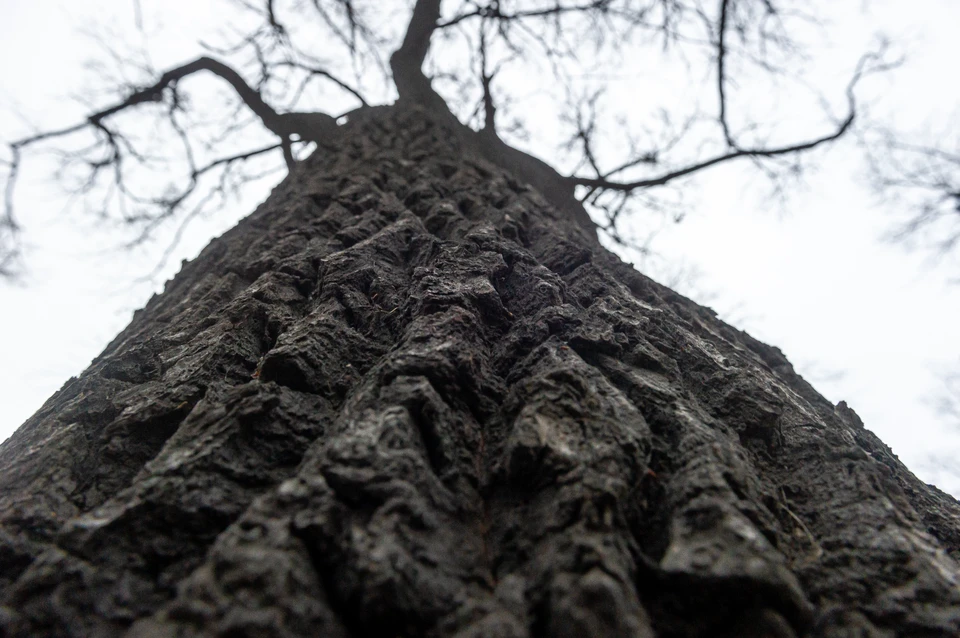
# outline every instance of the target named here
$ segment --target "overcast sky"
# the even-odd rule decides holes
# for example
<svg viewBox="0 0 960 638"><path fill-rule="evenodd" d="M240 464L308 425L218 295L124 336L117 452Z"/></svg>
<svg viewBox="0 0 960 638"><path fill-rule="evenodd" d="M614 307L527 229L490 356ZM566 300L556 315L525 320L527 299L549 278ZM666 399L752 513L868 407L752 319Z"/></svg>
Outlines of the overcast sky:
<svg viewBox="0 0 960 638"><path fill-rule="evenodd" d="M783 208L744 185L738 168L721 169L702 181L682 224L665 224L653 217L637 223L661 228L653 246L660 256L645 267L661 279L685 272L679 290L718 311L728 321L766 342L780 347L804 376L832 401L846 400L920 477L960 496L960 425L941 416L933 407L944 373L960 365L960 286L948 282L960 276L956 261L935 262L923 251L910 252L881 239L891 226L891 214L857 178L855 149L839 148ZM269 184L250 191L246 200L192 225L167 267L150 281L138 281L151 273L171 231L143 249L131 252L117 249L125 237L86 216L63 213L63 194L50 182L49 165L38 162L24 170L17 203L25 233L27 274L20 284L0 283L0 332L5 360L5 380L0 386L0 439L5 438L72 375L79 374L186 258L194 257L209 240L232 226L266 196ZM57 126L72 123L83 110L63 98L85 87L81 63L101 51L79 28L109 23L125 38L136 39L131 1L0 0L0 136L5 141L28 130L21 116L37 125ZM948 0L870 2L870 19L907 44L908 62L884 88L885 105L903 121L935 126L960 106L960 84L953 79L960 54L960 2ZM161 67L187 59L196 49L195 41L218 23L217 3L142 0L155 64ZM639 71L618 76L625 101L636 99ZM670 87L651 70L643 80ZM852 50L863 44L839 28ZM863 14L837 18L855 23Z"/></svg>

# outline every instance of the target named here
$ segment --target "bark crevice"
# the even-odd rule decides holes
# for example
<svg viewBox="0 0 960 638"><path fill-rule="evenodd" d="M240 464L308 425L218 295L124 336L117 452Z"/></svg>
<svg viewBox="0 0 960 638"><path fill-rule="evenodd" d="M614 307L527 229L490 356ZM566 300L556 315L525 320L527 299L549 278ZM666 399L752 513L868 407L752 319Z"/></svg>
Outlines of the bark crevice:
<svg viewBox="0 0 960 638"><path fill-rule="evenodd" d="M568 209L567 193L496 163L458 126L403 99L396 106L362 109L321 144L252 215L212 244L152 301L81 378L70 382L0 450L1 628L9 635L223 635L610 636L721 636L952 635L960 633L958 502L921 483L843 406L832 406L796 374L781 353L718 321L715 315L646 278L607 253Z"/></svg>

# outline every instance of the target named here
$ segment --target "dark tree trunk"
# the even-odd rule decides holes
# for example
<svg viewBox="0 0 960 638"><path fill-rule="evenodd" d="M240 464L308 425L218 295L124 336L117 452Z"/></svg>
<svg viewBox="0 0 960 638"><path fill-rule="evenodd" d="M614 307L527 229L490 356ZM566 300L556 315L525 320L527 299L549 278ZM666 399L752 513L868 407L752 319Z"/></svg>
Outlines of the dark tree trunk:
<svg viewBox="0 0 960 638"><path fill-rule="evenodd" d="M656 284L603 250L571 202L552 192L547 200L483 148L413 107L365 110L300 166L247 220L214 242L155 298L79 379L72 379L0 449L0 624L8 635L197 636L948 636L960 634L960 508L956 500L917 480L845 405L832 406L796 375L781 353L718 321L713 313Z"/></svg>

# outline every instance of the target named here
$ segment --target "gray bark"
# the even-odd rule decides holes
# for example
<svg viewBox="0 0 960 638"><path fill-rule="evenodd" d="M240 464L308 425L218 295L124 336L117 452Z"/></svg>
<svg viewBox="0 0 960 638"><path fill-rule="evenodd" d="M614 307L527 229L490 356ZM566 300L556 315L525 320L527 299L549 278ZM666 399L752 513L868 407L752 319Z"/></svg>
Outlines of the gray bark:
<svg viewBox="0 0 960 638"><path fill-rule="evenodd" d="M844 404L832 406L798 376L780 352L721 322L710 311L654 283L603 249L567 194L536 191L522 169L419 109L402 106L361 111L294 171L256 211L184 268L80 377L72 379L0 448L0 627L6 636L743 636L960 636L960 503L914 477Z"/></svg>

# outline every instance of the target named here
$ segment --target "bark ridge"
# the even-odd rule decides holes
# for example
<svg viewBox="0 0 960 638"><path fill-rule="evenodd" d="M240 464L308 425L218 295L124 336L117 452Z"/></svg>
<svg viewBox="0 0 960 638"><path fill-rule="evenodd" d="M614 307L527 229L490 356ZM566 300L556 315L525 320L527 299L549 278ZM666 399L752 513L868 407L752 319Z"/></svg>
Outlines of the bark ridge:
<svg viewBox="0 0 960 638"><path fill-rule="evenodd" d="M535 190L463 144L462 136L413 106L359 111L239 226L213 242L148 304L84 374L68 383L0 449L0 627L5 635L150 636L769 636L947 636L960 634L960 504L916 479L846 406L829 404L796 374L781 353L718 321L714 314L646 278L601 248L594 235Z"/></svg>

